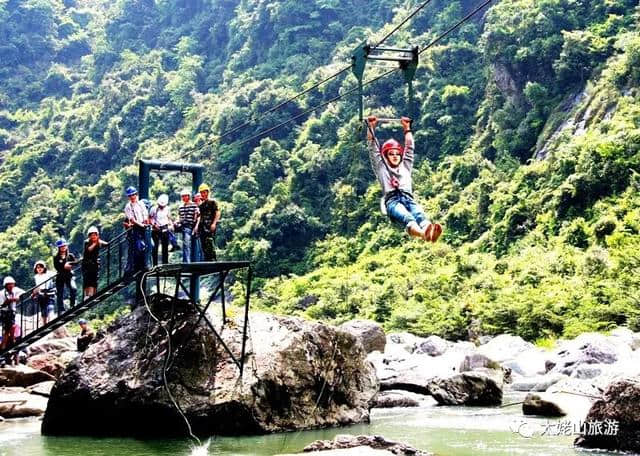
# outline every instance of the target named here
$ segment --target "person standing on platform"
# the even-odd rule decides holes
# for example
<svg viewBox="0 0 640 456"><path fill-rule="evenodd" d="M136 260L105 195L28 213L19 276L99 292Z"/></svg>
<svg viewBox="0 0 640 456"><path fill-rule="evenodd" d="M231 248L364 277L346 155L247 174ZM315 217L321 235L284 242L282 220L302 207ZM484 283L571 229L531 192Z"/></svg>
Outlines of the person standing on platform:
<svg viewBox="0 0 640 456"><path fill-rule="evenodd" d="M170 215L168 204L168 195L163 194L158 197L157 205L152 208L149 214L152 227L152 238L154 243L152 255L154 266L158 264L158 249L162 246L162 264L168 264L168 257L169 233L173 228L173 221Z"/></svg>
<svg viewBox="0 0 640 456"><path fill-rule="evenodd" d="M210 187L206 184L201 184L198 189L202 198L202 202L199 207L200 211L199 231L204 261L216 261L215 242L215 235L218 222L220 218L220 211L217 202L209 197Z"/></svg>
<svg viewBox="0 0 640 456"><path fill-rule="evenodd" d="M73 271L73 267L77 262L76 257L68 251L68 242L63 238L56 241L55 245L58 250L53 259L54 268L57 272L56 278L57 312L59 317L66 309L63 302L64 295L64 289L69 288L69 299L71 308L75 306L77 289Z"/></svg>
<svg viewBox="0 0 640 456"><path fill-rule="evenodd" d="M107 242L100 239L98 227L92 226L87 231L88 238L85 241L82 262L83 280L84 298L88 298L96 294L98 285L98 277L100 265L99 255L101 247L109 246Z"/></svg>
<svg viewBox="0 0 640 456"><path fill-rule="evenodd" d="M16 339L16 325L15 320L17 305L24 290L16 286L16 281L10 276L6 276L3 281L3 289L0 295L0 318L2 325L2 342L0 345L0 349L3 349L14 343Z"/></svg>
<svg viewBox="0 0 640 456"><path fill-rule="evenodd" d="M32 297L37 302L41 317L42 325L47 325L50 316L54 309L55 293L55 281L51 279L55 275L52 271L48 271L45 262L39 259L34 266L34 278L36 287L32 293Z"/></svg>
<svg viewBox="0 0 640 456"><path fill-rule="evenodd" d="M198 228L199 210L198 205L190 200L190 189L185 189L180 193L182 202L178 209L179 221L179 225L182 232L182 239L183 243L182 250L182 259L184 263L191 263L191 252L192 236L196 234Z"/></svg>
<svg viewBox="0 0 640 456"><path fill-rule="evenodd" d="M138 200L138 193L135 187L130 186L126 190L126 194L129 200L124 210L126 221L124 225L131 229L128 234L128 257L125 275L132 275L147 268L146 262L145 253L148 247L145 240L145 231L149 221L149 217L148 212L144 204Z"/></svg>

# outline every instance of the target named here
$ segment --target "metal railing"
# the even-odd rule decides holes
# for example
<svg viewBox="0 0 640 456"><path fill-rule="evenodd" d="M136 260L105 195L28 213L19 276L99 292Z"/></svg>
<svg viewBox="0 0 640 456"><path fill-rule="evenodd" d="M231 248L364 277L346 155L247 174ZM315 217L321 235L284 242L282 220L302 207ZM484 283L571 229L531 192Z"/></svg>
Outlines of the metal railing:
<svg viewBox="0 0 640 456"><path fill-rule="evenodd" d="M72 269L73 275L72 279L76 286L74 308L81 306L117 283L121 282L124 277L127 264L128 246L128 230L121 233L111 240L105 246L101 246L99 254L99 264L98 285L95 296L84 297L84 279L81 261ZM52 314L45 324L41 316L41 309L36 290L41 289L47 284L54 292L59 273L51 276L45 281L27 290L21 295L20 300L16 305L14 319L17 331L14 326L14 345L30 334L54 323L67 312L71 310L71 295L65 304L65 312L59 313L56 305L57 295L53 294L48 300L47 305L53 305L55 318ZM72 292L66 285L62 293L67 294Z"/></svg>

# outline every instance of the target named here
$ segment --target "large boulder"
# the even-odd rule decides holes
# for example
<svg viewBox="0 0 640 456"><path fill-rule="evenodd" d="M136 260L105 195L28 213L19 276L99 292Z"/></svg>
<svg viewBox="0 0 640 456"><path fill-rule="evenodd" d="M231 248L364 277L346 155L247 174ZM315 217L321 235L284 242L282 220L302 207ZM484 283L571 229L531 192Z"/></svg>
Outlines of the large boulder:
<svg viewBox="0 0 640 456"><path fill-rule="evenodd" d="M623 362L632 358L632 348L623 338L615 336L607 336L597 333L585 333L570 341L563 342L559 348L555 350L552 357L547 362L547 370L553 372L561 373L567 375L571 375L581 366L592 364L613 364L619 362Z"/></svg>
<svg viewBox="0 0 640 456"><path fill-rule="evenodd" d="M366 352L369 353L376 351L384 352L386 343L386 339L385 334L381 326L375 322L367 320L351 320L341 325L340 329L356 336L362 343Z"/></svg>
<svg viewBox="0 0 640 456"><path fill-rule="evenodd" d="M450 345L447 341L436 335L428 336L423 342L418 342L414 353L419 354L425 354L431 356L440 356L446 352Z"/></svg>
<svg viewBox="0 0 640 456"><path fill-rule="evenodd" d="M380 389L384 391L389 390L404 390L420 394L430 394L429 387L430 381L437 377L447 377L460 372L460 367L465 357L463 352L447 351L443 356L432 357L428 355L415 355L407 354L405 358L399 360L395 357L389 358L387 354L369 357L375 366L380 383Z"/></svg>
<svg viewBox="0 0 640 456"><path fill-rule="evenodd" d="M482 406L490 406L501 405L503 396L502 385L499 379L500 372L495 375L491 375L486 372L469 371L446 378L437 378L432 380L428 386L430 392L434 399L441 405L459 405Z"/></svg>
<svg viewBox="0 0 640 456"><path fill-rule="evenodd" d="M601 397L602 391L592 380L582 380L574 378L566 378L566 377L551 385L544 393L561 407L570 417L579 420L583 420L594 401Z"/></svg>
<svg viewBox="0 0 640 456"><path fill-rule="evenodd" d="M635 453L640 453L640 378L620 379L610 384L604 393L603 398L594 403L588 413L586 420L587 427L584 434L576 439L575 444L582 447L624 451Z"/></svg>
<svg viewBox="0 0 640 456"><path fill-rule="evenodd" d="M60 376L66 367L78 354L76 350L76 339L68 334L66 328L62 327L55 331L51 334L35 342L26 348L27 360L27 365L33 368L50 374L57 378Z"/></svg>
<svg viewBox="0 0 640 456"><path fill-rule="evenodd" d="M429 456L432 454L418 450L406 444L390 440L378 435L371 436L361 435L357 436L349 435L337 435L333 441L325 440L321 440L315 441L305 447L303 452L311 452L326 451L355 448L363 451L352 453L357 455L374 454L386 454L420 456ZM367 453L367 449L384 450L389 453Z"/></svg>
<svg viewBox="0 0 640 456"><path fill-rule="evenodd" d="M505 361L515 359L519 355L524 352L530 351L534 346L520 337L507 334L502 334L492 339L487 343L478 347L478 353L482 354L493 360L501 363Z"/></svg>
<svg viewBox="0 0 640 456"><path fill-rule="evenodd" d="M373 406L375 408L411 407L419 407L423 401L430 400L430 396L422 395L401 390L391 390L389 391L381 391L376 397Z"/></svg>
<svg viewBox="0 0 640 456"><path fill-rule="evenodd" d="M632 350L637 350L640 346L640 333L635 333L628 328L624 327L618 327L611 331L609 335L620 339L629 345Z"/></svg>
<svg viewBox="0 0 640 456"><path fill-rule="evenodd" d="M63 352L76 350L76 340L72 337L58 338L46 337L35 342L26 348L26 352L29 357L40 354L51 353L59 354Z"/></svg>
<svg viewBox="0 0 640 456"><path fill-rule="evenodd" d="M192 308L179 300L172 325L172 338L170 351L165 331L150 317L145 308L139 308L113 325L104 337L71 363L53 388L42 426L42 433L52 435L108 435L153 436L185 435L186 427L173 401L180 405L194 432L200 435L261 433L350 424L368 421L370 405L378 390L377 377L362 347L353 335L320 323L256 313L250 316L251 335L242 380L238 367L207 325L198 320ZM242 321L227 322L221 331L222 339L237 359L240 355L242 343ZM169 299L153 305L154 313L167 325L171 316ZM171 398L165 388L164 377L171 392Z"/></svg>
<svg viewBox="0 0 640 456"><path fill-rule="evenodd" d="M514 373L526 377L532 377L547 373L546 372L546 362L551 355L536 348L533 348L528 350L518 353L514 359L506 360L502 362L502 366L509 369Z"/></svg>
<svg viewBox="0 0 640 456"><path fill-rule="evenodd" d="M27 359L27 365L33 368L47 373L57 378L61 375L68 364L78 355L78 351L69 351L57 352L54 351L50 352L39 353L31 356Z"/></svg>
<svg viewBox="0 0 640 456"><path fill-rule="evenodd" d="M51 380L55 380L55 377L45 372L37 370L27 366L21 365L16 365L18 366L10 367L0 368L0 386L9 387L25 387L37 384L38 383Z"/></svg>

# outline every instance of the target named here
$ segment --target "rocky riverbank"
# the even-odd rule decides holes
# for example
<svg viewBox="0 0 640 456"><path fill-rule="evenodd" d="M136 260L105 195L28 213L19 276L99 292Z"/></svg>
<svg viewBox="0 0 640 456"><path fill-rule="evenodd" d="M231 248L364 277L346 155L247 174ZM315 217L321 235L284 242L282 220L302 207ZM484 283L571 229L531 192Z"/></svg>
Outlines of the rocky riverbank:
<svg viewBox="0 0 640 456"><path fill-rule="evenodd" d="M501 405L504 391L529 392L522 404L522 420L528 415L565 418L578 426L582 423L584 434L575 441L578 446L640 452L640 380L640 335L625 328L618 328L607 335L596 333L585 333L572 340L560 340L553 349L542 349L512 334L481 338L479 345L464 341L447 341L435 336L423 338L406 333L394 333L386 335L384 351L371 351L369 358L375 366L380 381L381 391L376 400L377 407L418 406L429 396L442 405ZM616 436L597 432L590 428L599 423L615 425ZM360 333L364 323L360 322Z"/></svg>
<svg viewBox="0 0 640 456"><path fill-rule="evenodd" d="M78 355L75 340L65 329L59 329L46 338L30 346L20 357L21 364L0 368L0 421L4 419L21 418L44 415L47 406L50 392L57 378L62 372L67 364Z"/></svg>
<svg viewBox="0 0 640 456"><path fill-rule="evenodd" d="M634 411L640 409L640 335L621 327L608 334L584 334L572 340L559 341L553 349L541 349L511 334L481 338L479 345L466 341L447 341L435 336L423 338L406 333L385 334L377 323L356 320L336 328L318 323L255 313L251 316L252 340L247 359L248 373L242 383L237 382L237 370L207 327L198 329L191 341L179 350L167 372L172 393L198 433L259 433L333 426L368 421L370 407L416 407L432 405L500 406L504 392L528 392L521 406L522 419L529 415L567 418L573 422L618 421L620 437L583 435L575 443L589 447L640 451L640 417ZM27 353L27 363L42 370L20 367L0 372L0 416L7 418L42 414L47 406L47 397L56 377L61 377L53 389L44 423L45 432L56 434L101 434L148 435L144 422L155 424L163 435L184 429L163 387L162 368L167 347L161 327L155 327L143 308L117 323L81 356L73 350L76 341L64 334L34 344ZM241 341L238 323L230 323L223 330L223 338L233 352L239 352ZM104 416L104 424L76 422L68 416L85 416L88 409L93 416ZM174 328L177 335L188 333L194 317L186 314L183 324Z"/></svg>

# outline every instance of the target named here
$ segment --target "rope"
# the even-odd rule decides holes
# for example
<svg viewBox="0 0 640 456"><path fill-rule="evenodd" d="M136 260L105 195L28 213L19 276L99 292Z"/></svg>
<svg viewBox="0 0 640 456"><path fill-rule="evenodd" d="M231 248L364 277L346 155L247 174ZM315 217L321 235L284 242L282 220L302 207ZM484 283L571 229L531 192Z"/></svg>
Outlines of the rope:
<svg viewBox="0 0 640 456"><path fill-rule="evenodd" d="M408 16L390 32L381 39L376 45L372 47L374 49L382 44L393 34L407 22L411 19L420 11L429 4L432 0L427 0L422 4Z"/></svg>
<svg viewBox="0 0 640 456"><path fill-rule="evenodd" d="M164 385L165 389L170 400L184 421L186 425L189 437L193 439L197 444L198 446L202 446L202 443L198 437L194 435L190 423L179 404L178 404L170 390L166 376L168 363L172 349L171 346L171 335L168 329L162 323L158 317L152 312L147 300L143 284L148 276L156 269L153 268L143 274L139 283L139 287L143 300L145 306L149 314L164 331L167 337L167 348L163 364L162 373Z"/></svg>

